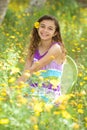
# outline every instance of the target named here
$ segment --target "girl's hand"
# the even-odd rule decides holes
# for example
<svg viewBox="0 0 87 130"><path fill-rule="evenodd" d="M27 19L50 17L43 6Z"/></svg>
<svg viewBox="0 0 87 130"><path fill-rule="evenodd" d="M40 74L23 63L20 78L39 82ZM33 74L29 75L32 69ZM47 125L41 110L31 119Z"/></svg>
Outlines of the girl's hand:
<svg viewBox="0 0 87 130"><path fill-rule="evenodd" d="M18 85L22 85L20 84L26 82L29 77L30 77L30 73L26 72L24 74L18 78L17 83Z"/></svg>

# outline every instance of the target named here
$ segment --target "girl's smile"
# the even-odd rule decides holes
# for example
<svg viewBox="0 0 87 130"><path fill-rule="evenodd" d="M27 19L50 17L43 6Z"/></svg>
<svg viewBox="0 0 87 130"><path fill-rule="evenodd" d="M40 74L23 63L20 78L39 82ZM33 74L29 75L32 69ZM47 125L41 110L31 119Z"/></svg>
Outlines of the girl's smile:
<svg viewBox="0 0 87 130"><path fill-rule="evenodd" d="M55 34L55 26L54 21L50 20L43 20L40 24L40 26L38 30L38 33L41 39L41 40L45 40L52 39L52 38Z"/></svg>

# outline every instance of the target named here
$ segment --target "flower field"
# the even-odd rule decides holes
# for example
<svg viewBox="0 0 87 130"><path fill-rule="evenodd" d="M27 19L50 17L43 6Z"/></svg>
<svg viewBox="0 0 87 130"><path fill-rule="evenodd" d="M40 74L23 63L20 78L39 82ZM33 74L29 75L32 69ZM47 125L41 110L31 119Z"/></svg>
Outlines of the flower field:
<svg viewBox="0 0 87 130"><path fill-rule="evenodd" d="M25 0L25 4L23 1L19 2L15 0L10 2L5 18L0 28L0 130L87 130L87 12L87 8L83 8L77 3L73 0L71 3L67 0L66 3L64 0L57 2L57 0L54 0L46 2L45 7L41 8L41 9L36 11L32 14L26 11L26 9L28 6L28 0ZM28 84L22 83L18 86L16 83L17 78L18 78L22 71L24 66L25 60L27 54L27 50L29 42L30 33L32 28L34 24L40 16L45 14L49 14L53 15L57 17L60 24L63 39L68 55L72 57L76 63L78 68L78 78L76 83L73 87L73 89L71 92L61 96L58 98L57 103L62 102L60 105L56 106L50 103L45 103L45 101L38 97L28 95L29 88ZM37 72L36 75L38 76L39 84L43 80ZM32 90L32 92L36 90Z"/></svg>

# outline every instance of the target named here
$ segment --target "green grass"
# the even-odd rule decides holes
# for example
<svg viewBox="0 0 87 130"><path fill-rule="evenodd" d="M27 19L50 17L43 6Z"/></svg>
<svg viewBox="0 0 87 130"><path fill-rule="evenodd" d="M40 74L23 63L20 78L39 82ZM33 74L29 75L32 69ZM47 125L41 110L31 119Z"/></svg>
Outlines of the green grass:
<svg viewBox="0 0 87 130"><path fill-rule="evenodd" d="M28 0L26 0L24 5L22 0L19 2L19 6L17 0L10 3L4 20L0 28L0 129L3 130L12 130L10 129L17 130L87 130L87 102L86 104L87 98L86 94L87 92L87 61L86 63L87 55L86 56L87 48L86 44L87 40L86 35L87 37L87 29L86 31L87 25L86 21L87 19L87 13L86 15L87 10L86 8L82 8L74 1L69 2L69 0L65 1L63 0L58 2L57 0L48 1L42 9L38 10L31 15L25 11L28 6ZM29 35L32 29L34 23L40 16L46 14L50 14L55 16L58 18L60 25L63 39L65 46L67 50L67 54L72 57L75 61L77 65L78 69L78 78L77 82L74 86L72 93L63 96L56 102L62 101L63 103L58 107L54 107L49 104L45 104L41 99L33 98L34 99L22 97L23 93L22 89L26 85L16 86L15 82L20 72L22 72L27 52L27 47L29 43Z"/></svg>

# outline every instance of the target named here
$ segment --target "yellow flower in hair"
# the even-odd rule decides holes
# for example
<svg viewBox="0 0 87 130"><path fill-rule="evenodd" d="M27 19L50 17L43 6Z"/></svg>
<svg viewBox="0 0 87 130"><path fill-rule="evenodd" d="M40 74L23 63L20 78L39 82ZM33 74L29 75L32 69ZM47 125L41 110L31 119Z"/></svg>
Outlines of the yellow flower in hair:
<svg viewBox="0 0 87 130"><path fill-rule="evenodd" d="M39 28L39 24L40 26L39 22L35 22L34 25L35 28Z"/></svg>

